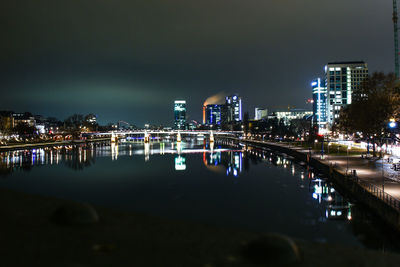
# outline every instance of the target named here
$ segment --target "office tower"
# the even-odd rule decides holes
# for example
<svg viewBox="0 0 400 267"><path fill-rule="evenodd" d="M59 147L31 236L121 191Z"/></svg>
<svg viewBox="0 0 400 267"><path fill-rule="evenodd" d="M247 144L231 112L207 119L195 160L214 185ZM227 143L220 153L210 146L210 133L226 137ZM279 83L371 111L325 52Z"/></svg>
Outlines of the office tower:
<svg viewBox="0 0 400 267"><path fill-rule="evenodd" d="M226 97L226 105L229 106L228 109L230 113L229 115L228 113L228 122L235 121L237 122L242 121L242 104L241 97L240 97L237 95L233 95Z"/></svg>
<svg viewBox="0 0 400 267"><path fill-rule="evenodd" d="M317 130L319 134L324 134L326 130L327 118L327 89L325 85L325 81L319 78L314 80L313 80L311 84L313 96L313 117L314 125L317 125Z"/></svg>
<svg viewBox="0 0 400 267"><path fill-rule="evenodd" d="M359 89L363 82L368 76L368 68L366 63L362 61L356 61L352 62L336 62L328 63L325 67L325 82L327 89L327 122L331 127L339 117L340 110L347 105L352 103L352 95L355 90Z"/></svg>
<svg viewBox="0 0 400 267"><path fill-rule="evenodd" d="M206 106L206 123L209 125L220 125L222 122L222 114L225 105L219 104L212 104Z"/></svg>
<svg viewBox="0 0 400 267"><path fill-rule="evenodd" d="M176 129L185 129L186 127L186 101L184 100L175 100L174 105L174 125Z"/></svg>

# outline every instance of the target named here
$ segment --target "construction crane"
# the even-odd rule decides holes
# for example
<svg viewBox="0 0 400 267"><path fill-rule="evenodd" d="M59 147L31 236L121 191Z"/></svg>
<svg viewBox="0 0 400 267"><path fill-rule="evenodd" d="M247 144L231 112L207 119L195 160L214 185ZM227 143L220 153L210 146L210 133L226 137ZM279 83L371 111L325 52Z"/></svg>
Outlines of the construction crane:
<svg viewBox="0 0 400 267"><path fill-rule="evenodd" d="M393 0L393 17L392 17L394 29L394 43L395 61L395 73L397 78L399 78L399 61L398 42L398 26L397 21L398 23L397 4L397 0Z"/></svg>

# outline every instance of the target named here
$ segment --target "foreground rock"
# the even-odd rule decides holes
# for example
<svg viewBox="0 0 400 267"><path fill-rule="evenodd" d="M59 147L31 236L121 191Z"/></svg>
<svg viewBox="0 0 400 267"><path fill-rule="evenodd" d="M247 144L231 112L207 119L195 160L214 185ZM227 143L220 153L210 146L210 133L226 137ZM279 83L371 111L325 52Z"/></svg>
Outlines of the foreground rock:
<svg viewBox="0 0 400 267"><path fill-rule="evenodd" d="M400 255L357 248L350 248L342 244L321 244L307 241L295 240L285 237L241 231L236 229L222 228L165 219L132 212L122 212L96 206L96 213L92 213L94 209L67 201L48 197L36 196L0 189L0 230L0 246L1 266L29 266L52 267L57 266L80 267L158 266L223 267L279 266L314 267L318 266L331 267L371 267L375 266L399 267ZM66 224L61 227L48 219L54 216ZM76 227L76 223L81 224L91 222L88 227Z"/></svg>
<svg viewBox="0 0 400 267"><path fill-rule="evenodd" d="M68 203L64 204L55 211L52 217L53 221L59 224L68 225L85 225L94 224L99 222L99 217L96 211L93 207L88 204L84 203Z"/></svg>
<svg viewBox="0 0 400 267"><path fill-rule="evenodd" d="M251 262L258 264L264 264L267 266L275 266L293 264L299 263L301 260L300 250L293 240L286 236L278 234L266 234L249 242L243 246L242 250L242 254L244 258Z"/></svg>

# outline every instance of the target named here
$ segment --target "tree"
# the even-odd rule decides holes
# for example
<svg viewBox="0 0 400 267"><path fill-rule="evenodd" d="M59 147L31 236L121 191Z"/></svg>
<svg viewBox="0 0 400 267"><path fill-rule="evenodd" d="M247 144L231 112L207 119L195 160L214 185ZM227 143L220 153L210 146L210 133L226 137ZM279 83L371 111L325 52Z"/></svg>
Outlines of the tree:
<svg viewBox="0 0 400 267"><path fill-rule="evenodd" d="M64 121L65 129L71 133L74 139L79 137L84 120L84 118L82 114L73 114L73 115L69 117Z"/></svg>
<svg viewBox="0 0 400 267"><path fill-rule="evenodd" d="M399 84L394 74L392 73L386 75L381 72L377 72L368 77L361 85L359 89L354 90L352 97L352 104L349 105L341 111L339 121L337 126L339 130L352 134L356 133L360 133L368 142L372 140L375 157L375 143L380 141L383 136L387 133L387 125L390 119L399 119L400 111L400 99Z"/></svg>
<svg viewBox="0 0 400 267"><path fill-rule="evenodd" d="M35 127L31 126L26 123L19 123L14 127L13 131L18 134L18 135L22 137L31 136L37 133Z"/></svg>
<svg viewBox="0 0 400 267"><path fill-rule="evenodd" d="M249 113L247 112L245 112L243 118L243 126L244 126L243 130L246 137L247 137L247 134L249 130Z"/></svg>

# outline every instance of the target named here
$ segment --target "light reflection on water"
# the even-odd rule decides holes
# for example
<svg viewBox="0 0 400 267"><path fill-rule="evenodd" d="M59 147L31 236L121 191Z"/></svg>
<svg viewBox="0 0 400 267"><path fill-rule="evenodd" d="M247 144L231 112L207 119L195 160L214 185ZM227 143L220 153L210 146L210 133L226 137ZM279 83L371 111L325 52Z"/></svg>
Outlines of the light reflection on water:
<svg viewBox="0 0 400 267"><path fill-rule="evenodd" d="M163 142L151 143L126 142L119 144L101 143L6 152L0 153L0 178L0 186L33 193L90 202L107 206L147 212L154 215L185 219L223 226L236 227L254 231L276 231L300 238L323 242L328 241L379 249L383 247L397 249L395 244L373 222L373 216L364 210L350 203L325 179L308 168L295 163L294 159L284 154L279 154L264 149L245 147L225 141L209 144L204 141L192 141L179 143Z"/></svg>

